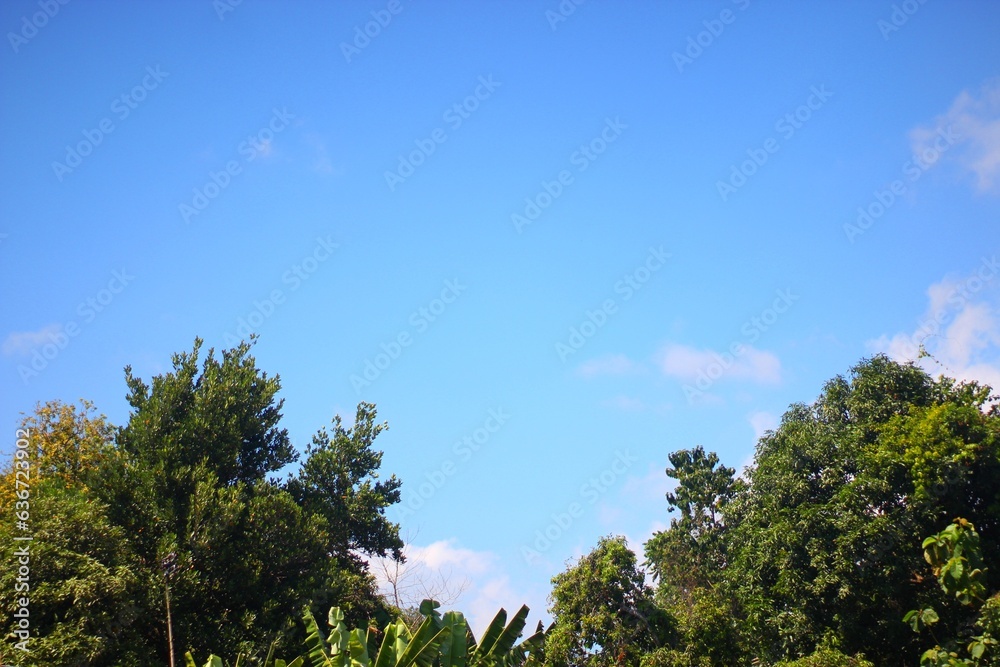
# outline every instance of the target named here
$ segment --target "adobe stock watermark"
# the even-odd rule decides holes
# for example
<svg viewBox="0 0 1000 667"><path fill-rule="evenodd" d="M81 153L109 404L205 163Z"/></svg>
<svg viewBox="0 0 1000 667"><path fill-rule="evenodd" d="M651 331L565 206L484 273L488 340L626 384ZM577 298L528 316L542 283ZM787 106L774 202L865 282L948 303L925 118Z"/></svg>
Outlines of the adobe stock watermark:
<svg viewBox="0 0 1000 667"><path fill-rule="evenodd" d="M525 198L525 207L521 213L516 212L511 215L511 221L519 235L524 227L536 221L549 206L562 195L566 187L574 183L574 177L571 171L567 169L560 171L552 181L541 180L541 188L534 196ZM581 144L569 157L570 164L576 168L578 173L582 173L617 140L628 126L620 121L620 116L614 119L606 118L604 127L598 135L585 144Z"/></svg>
<svg viewBox="0 0 1000 667"><path fill-rule="evenodd" d="M31 483L34 479L31 473L30 452L32 447L30 429L16 429L16 448L14 454L14 494L16 499L14 508L15 528L17 532L13 537L13 541L21 543L14 551L11 566L17 568L13 593L15 628L12 633L18 640L13 647L25 653L29 653L28 644L31 638L30 608L31 572L31 554L30 545L33 539L30 513Z"/></svg>
<svg viewBox="0 0 1000 667"><path fill-rule="evenodd" d="M226 14L233 12L238 6L242 4L243 0L213 0L212 5L220 21L224 21L226 17Z"/></svg>
<svg viewBox="0 0 1000 667"><path fill-rule="evenodd" d="M414 140L415 148L405 156L400 153L398 165L394 171L385 170L384 175L389 191L394 192L397 186L405 182L436 150L439 145L445 143L449 137L447 131L439 126L431 132L427 138ZM471 94L446 109L442 115L442 119L452 131L458 130L467 119L479 108L480 104L490 98L496 89L503 84L493 80L493 74L478 77L478 84Z"/></svg>
<svg viewBox="0 0 1000 667"><path fill-rule="evenodd" d="M707 391L736 364L737 360L749 351L747 345L752 345L780 319L800 297L792 293L790 289L776 290L776 296L771 305L763 310L757 315L744 322L739 330L745 339L732 342L727 350L720 354L713 353L714 360L698 370L694 385L684 384L682 388L689 404L693 404L696 399L702 398Z"/></svg>
<svg viewBox="0 0 1000 667"><path fill-rule="evenodd" d="M104 142L106 137L115 131L116 127L115 121L109 116L100 120L94 129L82 129L83 139L72 146L66 145L65 162L53 161L52 166L55 175L60 182L83 163L83 159L92 154L95 148ZM114 98L110 104L110 110L117 118L119 122L123 121L155 90L170 73L164 72L158 66L146 66L146 74L139 83L130 90Z"/></svg>
<svg viewBox="0 0 1000 667"><path fill-rule="evenodd" d="M38 34L39 30L43 29L59 12L61 7L67 5L71 0L39 0L37 4L41 11L34 12L30 17L26 15L22 17L20 29L17 33L9 31L7 37L13 51L16 55L21 47L25 45Z"/></svg>
<svg viewBox="0 0 1000 667"><path fill-rule="evenodd" d="M94 321L100 313L104 312L135 278L123 269L119 271L112 271L111 278L104 287L78 304L76 311L81 321L70 320L54 331L46 331L45 336L49 340L33 348L30 353L31 359L29 365L19 364L18 371L23 383L27 384L29 379L39 376L68 346L73 338L77 337L83 330L84 326Z"/></svg>
<svg viewBox="0 0 1000 667"><path fill-rule="evenodd" d="M363 372L352 374L349 379L356 393L360 394L362 389L371 386L414 341L414 336L425 332L431 325L439 319L467 288L456 279L445 281L439 296L413 312L408 319L409 327L403 329L387 343L381 342L380 347L381 351L375 354L373 358L365 358Z"/></svg>
<svg viewBox="0 0 1000 667"><path fill-rule="evenodd" d="M334 253L340 245L331 241L331 234L324 237L317 237L315 245L311 251L282 274L281 280L283 285L289 285L287 292L280 288L274 288L264 299L253 301L253 307L247 315L238 317L234 334L227 331L224 336L225 344L231 347L239 344L240 340L248 340L252 334L256 333L286 300L289 294L298 290L305 281L309 280Z"/></svg>
<svg viewBox="0 0 1000 667"><path fill-rule="evenodd" d="M581 323L570 328L566 342L558 341L555 345L555 351L564 364L569 356L573 355L585 346L618 310L619 304L615 298L606 298L595 310L587 310L586 316ZM663 246L656 248L651 246L645 259L641 264L618 280L613 287L614 294L621 295L621 303L628 302L665 264L672 254L664 251Z"/></svg>
<svg viewBox="0 0 1000 667"><path fill-rule="evenodd" d="M907 182L903 179L899 178L892 181L884 190L876 189L873 193L873 200L866 205L858 207L855 223L844 223L843 229L848 241L853 244L858 236L862 235L872 227L908 190ZM939 129L933 145L922 150L920 155L914 154L902 165L901 170L910 183L914 183L932 166L938 161L943 154L961 138L950 124L947 128Z"/></svg>
<svg viewBox="0 0 1000 667"><path fill-rule="evenodd" d="M560 23L565 22L573 14L579 6L583 4L587 0L561 0L555 10L546 10L545 17L549 24L552 31L554 32Z"/></svg>
<svg viewBox="0 0 1000 667"><path fill-rule="evenodd" d="M1000 270L1000 263L995 255L989 258L983 257L979 266L973 275L964 280L948 293L945 302L957 312L970 301L971 297L983 289L994 280ZM919 356L922 346L927 339L940 333L942 326L952 317L948 309L942 307L930 317L921 321L919 327L905 342L906 354L915 360Z"/></svg>
<svg viewBox="0 0 1000 667"><path fill-rule="evenodd" d="M585 514L585 505L592 506L617 483L638 459L627 448L624 452L620 450L615 452L615 456L610 465L597 475L592 477L581 486L578 493L578 499L570 503L563 512L552 513L550 522L543 528L535 531L534 540L531 544L522 544L521 553L527 564L534 565L541 563L541 554L550 549L569 529L575 522Z"/></svg>
<svg viewBox="0 0 1000 667"><path fill-rule="evenodd" d="M679 73L682 73L685 67L694 63L723 33L726 26L734 23L739 15L728 8L719 13L718 18L710 19L703 21L704 30L699 31L696 35L688 37L686 47L683 52L674 51L672 57ZM751 0L731 0L743 12L749 7Z"/></svg>
<svg viewBox="0 0 1000 667"><path fill-rule="evenodd" d="M425 474L424 478L403 503L401 518L412 516L456 474L461 465L455 461L467 462L482 449L510 418L509 414L505 413L502 407L488 410L487 416L482 425L474 429L470 434L455 442L452 447L453 456L445 460L434 470Z"/></svg>
<svg viewBox="0 0 1000 667"><path fill-rule="evenodd" d="M190 223L192 217L200 215L231 183L234 177L243 172L243 165L251 163L259 156L269 155L271 148L271 143L275 136L286 129L295 115L290 113L284 107L280 110L273 107L271 119L255 133L247 136L235 149L243 159L243 163L236 159L228 160L223 169L217 172L210 171L206 182L200 187L194 187L190 203L183 202L178 205L179 214L185 223Z"/></svg>
<svg viewBox="0 0 1000 667"><path fill-rule="evenodd" d="M730 177L726 181L718 180L716 185L721 201L726 202L730 196L746 184L751 177L780 149L781 143L772 136L765 140L760 148L749 148L746 152L749 158L738 165L731 165ZM834 94L826 89L825 84L821 84L818 88L814 85L810 89L810 94L804 103L791 112L787 113L775 122L774 128L786 142L811 119L814 112L819 110Z"/></svg>
<svg viewBox="0 0 1000 667"><path fill-rule="evenodd" d="M905 0L898 4L893 4L891 8L892 10L888 20L880 19L875 23L883 37L884 41L888 41L891 34L901 29L920 8L928 0Z"/></svg>
<svg viewBox="0 0 1000 667"><path fill-rule="evenodd" d="M379 36L384 28L388 27L394 17L403 11L403 6L399 0L390 0L384 9L377 10L370 12L373 20L366 22L363 27L356 24L354 31L354 37L351 43L341 42L339 46L346 60L349 64L352 58L360 54L362 50L368 47L372 40Z"/></svg>

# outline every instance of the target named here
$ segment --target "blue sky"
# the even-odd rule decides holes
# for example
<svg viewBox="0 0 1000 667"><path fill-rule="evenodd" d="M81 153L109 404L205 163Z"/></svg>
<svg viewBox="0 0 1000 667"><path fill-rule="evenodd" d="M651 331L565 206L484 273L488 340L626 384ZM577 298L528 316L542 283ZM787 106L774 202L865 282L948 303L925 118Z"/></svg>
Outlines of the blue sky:
<svg viewBox="0 0 1000 667"><path fill-rule="evenodd" d="M666 523L667 453L701 444L737 468L750 462L757 434L774 426L790 402L813 400L825 381L876 351L910 359L922 339L949 374L1000 383L996 222L1000 191L1000 7L990 2L582 2L355 2L15 2L0 7L4 141L0 219L2 421L9 453L19 415L43 400L89 398L117 425L127 420L123 366L146 378L168 370L171 353L190 349L196 335L218 349L253 330L259 366L282 377L286 425L300 449L336 412L350 418L358 401L374 402L391 428L378 439L385 471L402 477L404 504L392 510L411 543L412 581L432 582L441 571L479 626L498 607L528 604L543 617L549 578L607 534L626 534L636 548Z"/></svg>

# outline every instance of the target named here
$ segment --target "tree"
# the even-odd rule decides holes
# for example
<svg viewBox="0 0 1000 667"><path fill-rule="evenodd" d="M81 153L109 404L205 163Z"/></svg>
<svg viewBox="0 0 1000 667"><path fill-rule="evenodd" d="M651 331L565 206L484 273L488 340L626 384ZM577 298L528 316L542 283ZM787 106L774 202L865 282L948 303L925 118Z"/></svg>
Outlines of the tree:
<svg viewBox="0 0 1000 667"><path fill-rule="evenodd" d="M725 525L723 514L731 500L743 489L743 482L734 479L735 469L719 465L719 457L699 446L691 450L679 450L668 455L671 466L666 469L667 476L678 481L675 490L666 494L669 512L679 511L679 518L672 518L669 530L656 532L644 546L646 559L657 581L656 599L678 622L681 640L679 649L663 649L646 660L651 665L732 665L741 652L739 630L735 619L739 618L739 608L716 589L726 564Z"/></svg>
<svg viewBox="0 0 1000 667"><path fill-rule="evenodd" d="M983 525L995 526L1000 510L996 489L1000 487L1000 443L997 412L988 406L989 389L944 378L936 381L911 364L898 364L880 356L855 365L849 378L831 379L814 405L795 404L784 414L780 427L760 440L746 492L738 495L723 514L728 528L725 585L744 610L755 654L770 661L808 656L821 644L848 654L864 653L880 665L908 664L920 648L898 620L907 609L919 608L934 592L930 582L920 575L923 563L907 547L947 515L961 512ZM996 564L997 549L984 541L984 560Z"/></svg>
<svg viewBox="0 0 1000 667"><path fill-rule="evenodd" d="M469 584L468 578L454 583L451 578L452 572L443 570L435 572L431 571L423 560L410 558L410 548L415 538L411 535L405 539L406 545L403 550L403 559L397 559L390 556L373 558L371 567L379 584L381 593L388 603L398 610L402 616L414 631L424 617L419 612L419 605L425 599L431 599L447 606L459 598Z"/></svg>
<svg viewBox="0 0 1000 667"><path fill-rule="evenodd" d="M66 407L45 405L30 419L35 432L31 461L41 470L46 482L32 491L32 504L48 508L45 520L59 526L37 537L34 544L60 568L32 570L32 586L52 593L32 597L33 636L60 648L45 664L68 665L80 654L92 666L166 664L169 650L218 651L256 656L280 634L285 645L296 640L293 619L304 605L340 604L358 620L389 615L363 559L370 554L399 556L398 526L385 520L384 509L399 499L399 480L376 481L382 454L371 449L372 440L386 425L374 425L375 406L360 405L355 426L345 430L336 417L333 438L320 431L299 474L284 483L275 475L298 457L281 422L280 380L258 370L248 343L201 358L201 340L196 340L192 352L174 355L172 370L145 383L125 369L132 412L125 426L115 431L102 419ZM126 607L125 599L138 611L128 622L128 637L104 634L100 609ZM169 648L166 606L168 588L172 621L173 649ZM98 576L108 578L102 585L88 583ZM106 536L103 541L91 538L95 530Z"/></svg>
<svg viewBox="0 0 1000 667"><path fill-rule="evenodd" d="M657 531L645 545L646 560L659 583L658 594L665 604L692 604L691 598L696 588L711 586L717 575L725 566L725 557L723 512L729 503L743 487L742 481L734 480L735 469L719 466L719 458L714 452L707 455L702 447L698 446L692 450L682 450L671 453L668 458L672 466L666 469L667 476L678 481L675 491L666 493L669 513L679 510L681 517L672 519L668 531Z"/></svg>
<svg viewBox="0 0 1000 667"><path fill-rule="evenodd" d="M958 518L942 531L925 539L922 544L925 560L929 563L941 589L949 599L956 600L966 608L977 609L983 605L986 591L986 574L981 555L979 534L971 523L962 518ZM925 652L921 658L921 665L936 667L956 666L971 667L978 665L989 648L991 659L998 641L988 626L980 636L967 636L945 641L943 647L939 644ZM909 611L903 619L916 632L932 628L942 619L933 606ZM984 624L978 619L964 623L965 629ZM959 657L967 650L969 658ZM991 663L1000 662L994 659Z"/></svg>
<svg viewBox="0 0 1000 667"><path fill-rule="evenodd" d="M383 481L377 481L383 453L372 449L373 440L389 425L376 423L377 412L374 404L360 403L357 408L354 427L344 428L339 415L334 418L332 436L323 428L316 434L306 452L307 458L299 473L288 482L287 489L303 508L326 519L328 530L327 549L343 567L358 567L366 564L360 554L383 556L390 554L396 559L402 559L403 543L399 536L399 525L386 520L384 510L400 500L400 481L394 475Z"/></svg>
<svg viewBox="0 0 1000 667"><path fill-rule="evenodd" d="M11 637L17 626L15 615L18 597L29 599L30 636L26 654L5 641L0 650L0 661L6 664L82 667L86 665L136 665L144 663L131 660L125 646L140 647L144 640L136 630L143 613L140 568L133 554L124 531L108 522L104 505L76 486L67 487L61 480L50 478L31 489L31 542L16 541L7 521L0 524L0 556L6 564L18 563L20 549L27 548L30 574L20 581L29 587L18 593L18 567L0 567L0 585L6 593L0 597L5 638Z"/></svg>
<svg viewBox="0 0 1000 667"><path fill-rule="evenodd" d="M82 399L79 409L76 405L53 401L37 405L33 413L23 416L18 431L24 434L26 458L21 460L25 461L33 484L50 479L64 486L76 486L86 488L89 476L103 464L109 454L115 430L104 415L97 415L92 403ZM7 513L13 505L15 485L14 480L15 462L13 458L2 472L3 482L0 492L0 511Z"/></svg>
<svg viewBox="0 0 1000 667"><path fill-rule="evenodd" d="M654 604L652 591L644 582L644 574L637 566L635 554L629 549L623 536L602 538L595 549L566 571L554 577L550 611L554 619L546 644L546 664L552 667L607 667L611 665L638 665L643 655L668 645L675 637L675 624L672 618Z"/></svg>

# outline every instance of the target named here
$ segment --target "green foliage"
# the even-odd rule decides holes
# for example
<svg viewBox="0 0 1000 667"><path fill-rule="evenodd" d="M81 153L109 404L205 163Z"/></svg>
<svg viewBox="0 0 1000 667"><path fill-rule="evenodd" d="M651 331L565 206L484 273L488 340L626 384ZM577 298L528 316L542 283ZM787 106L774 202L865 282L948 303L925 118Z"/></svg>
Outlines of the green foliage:
<svg viewBox="0 0 1000 667"><path fill-rule="evenodd" d="M132 375L131 367L126 367L127 399L134 412L119 438L120 447L174 484L182 483L199 464L216 475L220 484L252 483L296 460L297 456L284 429L278 428L283 401L275 399L281 382L259 370L249 352L251 343L244 342L230 350L223 350L219 360L210 349L199 370L198 363L202 340L196 339L192 352L174 354L173 372L154 377L151 387Z"/></svg>
<svg viewBox="0 0 1000 667"><path fill-rule="evenodd" d="M658 599L671 608L677 607L682 615L694 604L693 596L700 587L712 586L718 579L718 575L725 566L726 559L724 535L726 527L722 520L723 513L729 503L743 488L743 482L734 479L735 469L717 465L720 461L715 453L706 454L701 446L691 450L681 450L668 455L672 467L666 469L667 476L678 481L675 491L666 495L670 512L680 510L680 518L673 518L668 531L657 531L645 545L645 555L654 577L659 582Z"/></svg>
<svg viewBox="0 0 1000 667"><path fill-rule="evenodd" d="M372 628L348 630L344 622L344 615L339 608L332 608L328 614L329 635L325 637L310 610L304 612L307 652L305 659L314 667L519 667L535 660L535 655L543 649L545 637L540 624L534 635L517 644L524 630L528 608L524 605L508 624L505 610L501 608L477 644L461 612L448 611L443 615L436 611L439 603L425 599L419 608L424 620L413 633L403 620L396 620L385 627L380 645L376 652Z"/></svg>
<svg viewBox="0 0 1000 667"><path fill-rule="evenodd" d="M944 592L957 598L960 603L968 605L983 599L986 590L979 536L973 525L964 519L958 518L943 531L924 540L922 545L925 560L930 564L939 584Z"/></svg>
<svg viewBox="0 0 1000 667"><path fill-rule="evenodd" d="M259 664L263 649L279 637L278 650L302 641L292 620L304 604L325 605L336 599L354 619L388 618L389 610L379 596L363 557L371 554L399 556L398 526L385 520L384 510L399 499L399 480L376 481L382 455L370 446L385 425L375 425L375 406L360 404L353 429L343 429L337 416L332 439L320 430L298 476L285 483L273 476L298 458L280 421L279 380L259 370L247 344L202 358L199 339L191 352L174 355L172 370L145 383L125 369L132 412L126 425L116 432L85 403L82 411L56 404L41 405L30 421L35 434L33 460L48 482L32 489L32 511L39 562L32 562L32 633L43 665L143 665L167 663L168 650L165 602L169 586L176 653L238 655ZM168 572L162 562L168 554L174 563Z"/></svg>
<svg viewBox="0 0 1000 667"><path fill-rule="evenodd" d="M0 650L5 664L32 665L135 665L123 647L143 643L136 631L139 621L148 612L137 602L142 581L139 564L134 558L123 530L107 521L104 506L79 488L66 488L61 480L51 479L32 489L31 517L33 533L31 542L15 542L7 521L0 525L0 556L6 564L16 563L15 550L28 545L30 553L30 589L14 595L18 568L5 566L0 569L0 586L5 593L0 599L3 616L3 634L8 637L17 623L14 617L15 599L22 595L30 597L31 638L28 655L13 649L5 642Z"/></svg>
<svg viewBox="0 0 1000 667"><path fill-rule="evenodd" d="M944 530L925 539L922 544L925 560L929 563L941 589L947 597L957 599L963 606L980 605L985 591L985 572L982 566L979 536L973 524L962 518L958 518ZM921 658L921 666L955 666L970 667L981 664L988 647L997 644L996 638L987 631L980 635L961 639L952 639L925 652ZM911 610L902 618L914 631L919 633L939 622L940 617L932 607L919 610ZM987 610L987 617L979 622L979 626L992 623L992 608ZM960 657L963 652L968 652L968 658Z"/></svg>
<svg viewBox="0 0 1000 667"><path fill-rule="evenodd" d="M874 664L859 656L848 656L835 649L827 648L821 648L810 655L795 660L778 662L775 667L874 667Z"/></svg>
<svg viewBox="0 0 1000 667"><path fill-rule="evenodd" d="M811 654L828 633L846 655L863 653L879 664L898 664L902 656L915 656L920 649L917 640L898 620L907 609L924 609L935 594L922 575L925 565L908 546L930 533L943 516L963 514L992 529L1000 516L996 487L1000 488L1000 455L997 414L986 407L989 389L929 378L921 369L876 357L853 368L850 378L834 378L814 405L793 405L783 417L780 427L760 440L746 492L738 494L725 511L727 562L723 586L742 608L752 653L772 662ZM994 562L999 554L994 541L984 542L984 560ZM948 624L960 623L964 612L947 608Z"/></svg>
<svg viewBox="0 0 1000 667"><path fill-rule="evenodd" d="M635 556L622 537L601 539L597 547L574 566L553 578L552 605L550 609L554 619L546 644L546 664L553 667L572 666L604 667L611 665L638 665L643 654L665 646L676 637L676 623L665 611L654 604L652 591L645 585L643 572L638 569Z"/></svg>
<svg viewBox="0 0 1000 667"><path fill-rule="evenodd" d="M306 452L307 459L299 473L288 482L287 489L304 509L327 519L327 549L344 565L359 565L358 551L381 556L390 553L399 560L404 543L399 536L399 526L384 519L384 509L399 501L401 483L394 475L384 481L377 481L383 453L371 449L374 439L389 426L376 423L377 412L374 405L362 403L357 408L354 427L348 429L343 426L339 415L334 418L332 438L325 428L316 434Z"/></svg>

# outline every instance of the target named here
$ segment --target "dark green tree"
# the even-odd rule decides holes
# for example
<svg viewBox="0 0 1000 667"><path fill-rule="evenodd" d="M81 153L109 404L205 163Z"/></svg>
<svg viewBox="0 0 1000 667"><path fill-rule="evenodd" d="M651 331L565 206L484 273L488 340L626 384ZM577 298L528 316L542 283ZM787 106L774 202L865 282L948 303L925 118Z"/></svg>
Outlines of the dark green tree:
<svg viewBox="0 0 1000 667"><path fill-rule="evenodd" d="M142 599L141 568L133 554L124 531L108 522L103 504L76 485L67 485L63 479L51 479L31 488L30 513L31 541L15 541L9 520L0 524L0 556L5 564L0 570L0 605L2 609L4 642L0 648L0 663L26 666L136 665L124 647L143 643L138 622L145 610L137 601ZM28 599L30 634L26 653L14 648L17 638L11 638L17 624L14 616L16 601L20 596ZM27 547L29 574L18 582L18 553ZM19 592L19 583L28 586Z"/></svg>
<svg viewBox="0 0 1000 667"><path fill-rule="evenodd" d="M645 545L646 560L658 582L656 600L678 620L682 649L663 650L649 660L651 665L732 665L740 654L739 606L720 591L718 585L726 565L726 553L724 512L731 501L744 487L742 481L734 479L735 469L719 465L718 456L698 446L692 450L681 450L668 455L671 466L666 469L667 476L678 481L675 490L666 494L670 512L679 511L679 517L672 518L669 530L656 532Z"/></svg>
<svg viewBox="0 0 1000 667"><path fill-rule="evenodd" d="M662 600L670 604L689 603L695 588L711 586L725 565L725 553L723 512L729 503L743 487L742 482L734 479L735 469L719 465L719 457L714 453L707 453L699 446L691 450L681 450L668 455L671 466L666 469L666 476L678 480L675 490L666 494L669 512L679 511L679 518L672 518L669 530L656 532L645 545L646 560L659 583L658 592Z"/></svg>
<svg viewBox="0 0 1000 667"><path fill-rule="evenodd" d="M608 667L612 665L639 665L643 655L669 645L676 637L674 620L654 603L652 590L645 584L643 572L638 568L635 554L629 549L623 536L602 538L594 550L564 572L554 577L550 611L553 617L553 624L547 634L544 662L553 667Z"/></svg>
<svg viewBox="0 0 1000 667"><path fill-rule="evenodd" d="M957 384L949 379L933 380L919 368L876 357L853 367L850 378L834 378L814 405L795 404L784 414L780 427L760 440L747 491L738 495L724 515L728 526L726 586L745 612L756 655L770 661L808 656L820 645L849 654L863 653L880 665L913 664L920 652L916 641L898 619L934 594L932 583L922 576L923 562L909 547L947 516L966 515L980 525L996 526L1000 480L997 413L987 405L989 390L974 384ZM996 547L984 542L984 558L996 563Z"/></svg>
<svg viewBox="0 0 1000 667"><path fill-rule="evenodd" d="M381 482L377 470L381 467L382 453L372 449L373 440L389 425L376 422L377 411L373 404L361 403L357 409L354 425L345 429L339 415L333 419L332 435L323 428L314 437L306 452L307 458L298 474L288 482L287 487L295 499L306 511L323 517L327 523L327 549L345 568L364 565L361 554L402 557L403 542L399 535L399 526L385 519L384 510L400 500L400 481L393 475Z"/></svg>
<svg viewBox="0 0 1000 667"><path fill-rule="evenodd" d="M43 432L58 435L59 452L86 452L89 458L59 456L58 461L82 461L88 465L56 466L60 473L33 492L49 520L64 528L47 530L36 542L60 567L38 568L36 584L45 594L32 598L33 628L62 653L49 653L45 665L71 665L81 655L86 665L166 665L169 651L166 600L169 593L175 658L187 650L256 656L282 634L282 647L299 643L302 631L294 621L304 606L341 604L358 624L389 613L364 562L367 555L398 557L402 546L396 525L386 520L384 510L399 499L399 480L376 481L382 455L370 446L385 425L375 425L375 406L361 404L353 428L344 429L337 416L332 439L320 430L298 474L284 481L277 476L298 457L281 422L280 380L259 370L246 342L217 356L212 349L202 359L200 339L191 352L174 355L172 370L145 383L126 369L131 415L111 446L99 447L100 465L91 465L96 435L112 432L102 420L92 425L78 413L46 407L35 422L53 425ZM118 607L137 610L117 634L102 631L109 622L101 609ZM108 578L101 586L86 583L99 575ZM78 580L90 587L86 593L72 589Z"/></svg>

